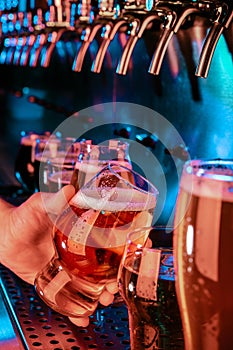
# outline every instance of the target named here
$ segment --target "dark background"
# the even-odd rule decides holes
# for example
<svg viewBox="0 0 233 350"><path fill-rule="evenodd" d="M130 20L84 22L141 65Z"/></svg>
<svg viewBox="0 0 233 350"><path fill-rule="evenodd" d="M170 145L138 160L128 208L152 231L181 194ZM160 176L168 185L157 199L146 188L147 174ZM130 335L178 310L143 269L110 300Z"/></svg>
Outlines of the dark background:
<svg viewBox="0 0 233 350"><path fill-rule="evenodd" d="M155 37L152 32L148 32L145 37L138 42L133 53L131 65L126 76L120 76L114 72L121 53L118 37L110 44L108 57L100 74L95 74L90 71L93 55L96 50L96 41L90 48L81 73L73 72L71 68L72 57L70 58L65 51L57 48L52 57L49 68L35 67L21 67L4 64L0 65L0 164L1 180L4 185L17 184L14 174L14 161L20 144L21 130L28 131L42 132L46 130L52 131L63 121L73 113L94 105L109 102L123 102L132 103L147 107L159 113L175 127L183 139L191 158L233 158L233 70L232 55L223 34L215 51L207 79L195 77L194 72L198 61L200 49L207 29L197 25L190 28L180 30L170 44L162 66L161 72L158 77L152 75L147 72L155 43ZM170 159L165 149L161 149L158 145L153 150L162 167L171 169L167 177L168 185L168 195L165 211L158 223L165 224L174 205L177 191L177 179L173 173L174 169L168 165ZM132 126L133 120L125 114L124 125L115 125L111 128L98 129L96 136L98 140L116 137L114 131L131 124L131 131L130 138L135 139L137 134L143 132ZM73 49L74 55L78 46L74 44ZM80 123L88 122L80 118ZM149 148L145 146L145 155ZM229 29L231 36L233 28ZM178 153L178 158L183 156Z"/></svg>

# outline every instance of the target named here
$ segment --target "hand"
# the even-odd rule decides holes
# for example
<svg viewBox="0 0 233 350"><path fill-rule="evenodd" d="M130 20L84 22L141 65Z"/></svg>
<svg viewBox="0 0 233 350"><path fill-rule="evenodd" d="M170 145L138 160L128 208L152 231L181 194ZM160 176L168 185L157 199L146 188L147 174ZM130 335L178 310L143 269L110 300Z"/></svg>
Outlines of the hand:
<svg viewBox="0 0 233 350"><path fill-rule="evenodd" d="M103 291L101 295L100 296L99 301L103 306L107 306L111 304L113 302L114 298L114 294L118 292L118 285L116 280L114 279L112 279L107 282ZM74 318L71 317L69 318L71 322L78 326L84 327L88 326L89 322L89 317L86 317Z"/></svg>
<svg viewBox="0 0 233 350"><path fill-rule="evenodd" d="M61 212L68 202L73 196L75 192L73 186L67 185L61 189L58 193L43 193L39 192L34 194L26 201L18 207L16 207L0 199L0 218L1 224L0 233L1 237L0 254L0 260L2 264L14 272L18 276L28 283L33 285L37 273L50 261L54 254L54 247L52 233L55 218ZM115 280L111 280L107 284L100 298L99 302L106 306L112 303L114 295L117 291L117 285ZM87 326L89 322L89 317L83 318L70 318L71 322L79 326Z"/></svg>
<svg viewBox="0 0 233 350"><path fill-rule="evenodd" d="M33 285L36 274L50 261L54 254L54 247L52 237L53 220L59 212L61 212L69 200L74 194L74 186L68 185L56 194L48 193L35 193L26 201L18 207L16 207L6 202L0 201L1 230L0 261L4 265L25 281Z"/></svg>

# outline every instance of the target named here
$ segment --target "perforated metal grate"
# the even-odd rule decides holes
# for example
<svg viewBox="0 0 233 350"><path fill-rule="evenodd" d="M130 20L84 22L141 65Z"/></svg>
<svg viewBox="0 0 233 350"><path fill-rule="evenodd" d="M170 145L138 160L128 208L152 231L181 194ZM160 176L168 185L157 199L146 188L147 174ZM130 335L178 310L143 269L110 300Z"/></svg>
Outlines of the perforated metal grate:
<svg viewBox="0 0 233 350"><path fill-rule="evenodd" d="M23 335L25 343L25 348L32 350L80 350L97 349L101 350L105 349L130 350L129 339L127 310L124 304L118 304L105 308L99 307L95 314L91 317L89 326L85 328L77 327L70 322L68 318L57 313L46 306L39 298L34 290L34 287L25 283L10 271L1 265L0 270L2 281L3 291L7 296L9 306L17 319L19 330Z"/></svg>

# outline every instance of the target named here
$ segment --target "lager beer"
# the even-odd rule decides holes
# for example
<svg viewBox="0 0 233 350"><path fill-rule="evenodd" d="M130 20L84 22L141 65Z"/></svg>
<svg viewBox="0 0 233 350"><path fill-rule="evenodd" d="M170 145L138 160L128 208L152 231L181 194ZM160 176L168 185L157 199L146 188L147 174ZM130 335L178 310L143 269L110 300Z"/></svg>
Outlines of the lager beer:
<svg viewBox="0 0 233 350"><path fill-rule="evenodd" d="M78 317L91 315L98 304L98 300L108 280L116 280L118 269L125 245L127 234L138 227L151 225L156 202L157 190L146 180L136 173L129 169L112 164L110 164L99 173L76 193L65 210L58 218L54 226L54 239L56 250L56 254L52 260L36 278L36 288L42 299L50 306L56 310L68 316ZM135 180L133 184L128 181L132 176ZM144 189L139 187L144 185Z"/></svg>
<svg viewBox="0 0 233 350"><path fill-rule="evenodd" d="M233 162L220 160L212 161L195 160L185 165L182 175L176 209L175 222L174 252L177 277L177 293L183 321L185 344L187 350L221 350L230 349L233 343L233 333L232 329L233 319L233 284L232 280L233 262L232 254L233 240Z"/></svg>

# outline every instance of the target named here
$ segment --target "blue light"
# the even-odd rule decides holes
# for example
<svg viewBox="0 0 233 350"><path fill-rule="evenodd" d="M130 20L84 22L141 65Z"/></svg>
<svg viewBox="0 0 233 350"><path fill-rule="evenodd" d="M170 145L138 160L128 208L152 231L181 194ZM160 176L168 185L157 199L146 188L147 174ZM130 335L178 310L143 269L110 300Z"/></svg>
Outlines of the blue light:
<svg viewBox="0 0 233 350"><path fill-rule="evenodd" d="M22 90L23 94L27 95L31 92L30 91L29 87L24 87Z"/></svg>
<svg viewBox="0 0 233 350"><path fill-rule="evenodd" d="M58 55L61 57L65 57L66 55L66 53L63 46L63 43L59 42L57 42L56 46L57 52L58 50Z"/></svg>
<svg viewBox="0 0 233 350"><path fill-rule="evenodd" d="M21 12L26 12L27 8L27 1L25 0L20 0L18 6L18 11Z"/></svg>
<svg viewBox="0 0 233 350"><path fill-rule="evenodd" d="M6 56L6 52L4 51L2 51L0 57L0 62L1 64L5 62Z"/></svg>
<svg viewBox="0 0 233 350"><path fill-rule="evenodd" d="M14 17L13 13L10 13L8 16L8 18L11 22L14 18Z"/></svg>
<svg viewBox="0 0 233 350"><path fill-rule="evenodd" d="M152 0L146 0L146 8L149 12L150 11L152 10L154 1Z"/></svg>
<svg viewBox="0 0 233 350"><path fill-rule="evenodd" d="M41 58L42 56L41 61L41 62L42 67L45 62L46 56L46 51L47 51L45 47L43 47L41 51Z"/></svg>

